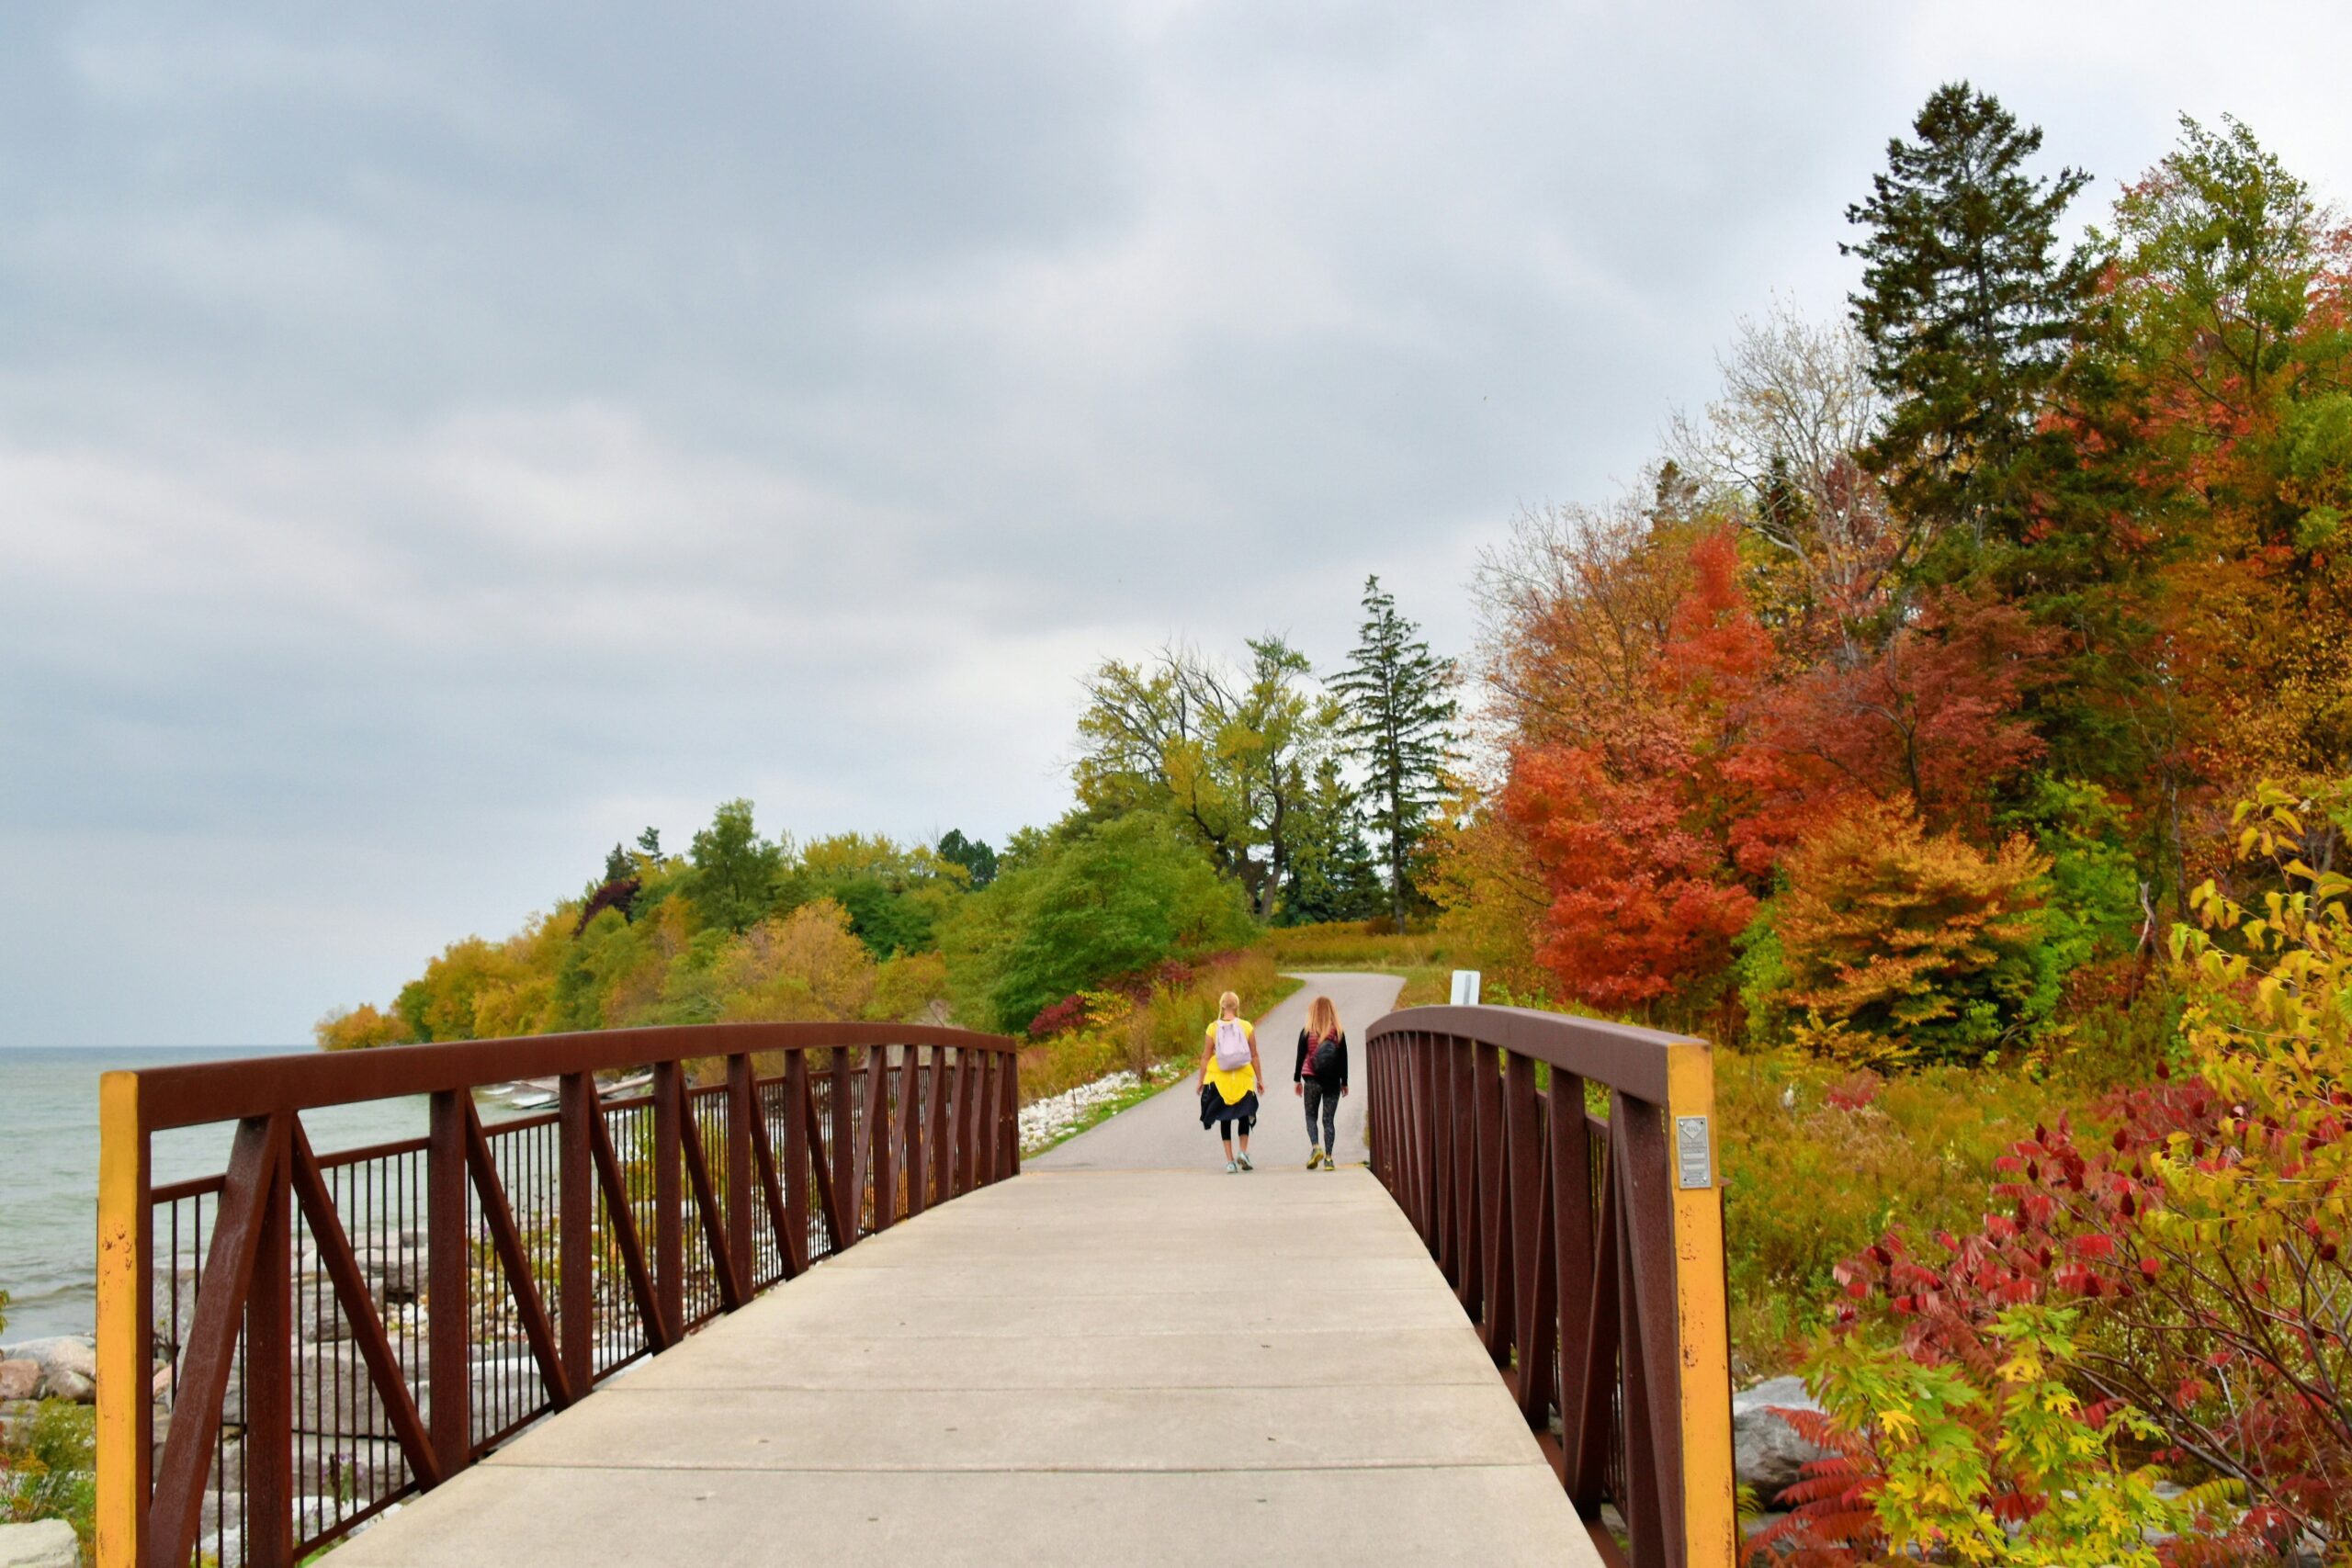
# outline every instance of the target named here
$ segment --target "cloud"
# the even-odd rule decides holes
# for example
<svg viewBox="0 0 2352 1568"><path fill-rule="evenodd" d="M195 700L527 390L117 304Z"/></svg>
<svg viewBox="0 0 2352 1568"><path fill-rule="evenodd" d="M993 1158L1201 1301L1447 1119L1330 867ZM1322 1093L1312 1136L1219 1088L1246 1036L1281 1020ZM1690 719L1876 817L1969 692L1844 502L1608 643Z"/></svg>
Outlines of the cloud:
<svg viewBox="0 0 2352 1568"><path fill-rule="evenodd" d="M723 797L751 795L770 829L1004 831L1058 811L1080 671L1178 635L1217 648L1281 627L1328 666L1345 655L1362 578L1376 570L1446 649L1468 643L1470 563L1524 501L1599 497L1639 470L1669 406L1709 395L1713 344L1777 288L1834 310L1850 275L1835 244L1884 141L1938 79L1971 73L2049 128L2051 153L2117 179L2162 152L2173 108L2239 107L2322 183L2352 152L2329 72L2348 24L2309 12L2214 36L2185 7L1532 5L1108 0L1102 4L560 6L532 0L397 10L96 1L0 13L0 845L20 895L0 924L0 1042L290 1040L328 1005L382 997L449 937L504 929L581 885L609 843L651 820L682 838Z"/></svg>

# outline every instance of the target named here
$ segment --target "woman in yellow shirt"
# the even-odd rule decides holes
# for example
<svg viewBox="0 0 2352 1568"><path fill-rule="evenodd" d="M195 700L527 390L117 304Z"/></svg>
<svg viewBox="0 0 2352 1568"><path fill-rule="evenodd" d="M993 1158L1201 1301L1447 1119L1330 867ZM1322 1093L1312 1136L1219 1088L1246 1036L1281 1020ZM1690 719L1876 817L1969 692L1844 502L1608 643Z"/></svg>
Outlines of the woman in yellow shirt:
<svg viewBox="0 0 2352 1568"><path fill-rule="evenodd" d="M1238 1017L1239 998L1229 990L1219 998L1219 1019L1208 1026L1198 1080L1204 1128L1214 1122L1218 1126L1227 1158L1227 1172L1254 1169L1249 1156L1249 1138L1259 1110L1259 1086L1263 1082L1253 1026ZM1237 1158L1234 1145L1237 1131L1240 1148Z"/></svg>

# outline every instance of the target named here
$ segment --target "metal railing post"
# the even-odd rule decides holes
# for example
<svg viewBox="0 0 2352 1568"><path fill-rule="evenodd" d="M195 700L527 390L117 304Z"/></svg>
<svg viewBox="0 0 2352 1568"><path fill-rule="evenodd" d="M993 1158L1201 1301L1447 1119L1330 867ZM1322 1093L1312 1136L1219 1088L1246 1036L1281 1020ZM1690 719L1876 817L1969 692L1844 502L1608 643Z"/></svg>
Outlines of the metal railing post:
<svg viewBox="0 0 2352 1568"><path fill-rule="evenodd" d="M472 1458L469 1276L472 1233L468 1215L465 1119L470 1104L464 1091L443 1090L431 1097L429 1145L426 1152L428 1425L435 1456L446 1476L465 1468Z"/></svg>

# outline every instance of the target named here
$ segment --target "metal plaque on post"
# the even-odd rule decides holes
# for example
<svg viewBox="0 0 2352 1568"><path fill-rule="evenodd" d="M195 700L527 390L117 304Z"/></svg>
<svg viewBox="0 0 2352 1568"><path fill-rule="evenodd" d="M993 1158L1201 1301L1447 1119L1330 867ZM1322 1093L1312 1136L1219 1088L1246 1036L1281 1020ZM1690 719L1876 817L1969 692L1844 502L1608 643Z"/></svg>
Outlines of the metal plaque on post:
<svg viewBox="0 0 2352 1568"><path fill-rule="evenodd" d="M1712 1156L1709 1121L1705 1116L1683 1116L1675 1118L1675 1149L1679 1187L1684 1190L1706 1189L1712 1186Z"/></svg>

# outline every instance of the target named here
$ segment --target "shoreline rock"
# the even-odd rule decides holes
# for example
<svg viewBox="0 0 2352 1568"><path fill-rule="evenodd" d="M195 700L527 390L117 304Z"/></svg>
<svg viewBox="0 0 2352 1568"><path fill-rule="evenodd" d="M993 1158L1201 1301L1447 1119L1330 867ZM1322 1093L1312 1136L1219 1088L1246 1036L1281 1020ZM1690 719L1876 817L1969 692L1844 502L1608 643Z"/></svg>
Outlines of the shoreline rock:
<svg viewBox="0 0 2352 1568"><path fill-rule="evenodd" d="M21 1524L0 1523L0 1568L78 1568L81 1561L78 1541L72 1526L62 1520L51 1519Z"/></svg>
<svg viewBox="0 0 2352 1568"><path fill-rule="evenodd" d="M96 1345L94 1337L59 1336L28 1340L0 1348L0 1367L29 1362L38 1367L38 1380L33 1393L13 1397L56 1398L86 1404L95 1401L96 1371Z"/></svg>
<svg viewBox="0 0 2352 1568"><path fill-rule="evenodd" d="M1733 1430L1736 1474L1739 1482L1755 1487L1758 1502L1769 1508L1787 1488L1803 1479L1803 1465L1826 1456L1826 1451L1801 1437L1774 1409L1820 1410L1818 1404L1809 1395L1801 1378L1787 1376L1765 1381L1735 1394L1733 1402Z"/></svg>

